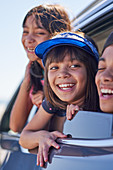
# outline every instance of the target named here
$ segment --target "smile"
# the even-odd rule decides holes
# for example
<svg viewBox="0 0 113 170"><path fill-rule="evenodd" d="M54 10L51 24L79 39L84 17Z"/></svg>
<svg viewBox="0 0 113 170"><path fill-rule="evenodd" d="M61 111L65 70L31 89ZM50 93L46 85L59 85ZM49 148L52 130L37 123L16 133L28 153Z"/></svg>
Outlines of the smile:
<svg viewBox="0 0 113 170"><path fill-rule="evenodd" d="M113 90L109 89L101 89L102 96L107 96L105 95L109 96L107 95L113 95Z"/></svg>
<svg viewBox="0 0 113 170"><path fill-rule="evenodd" d="M26 49L30 52L34 52L35 50L35 48L28 48Z"/></svg>
<svg viewBox="0 0 113 170"><path fill-rule="evenodd" d="M58 87L63 90L68 90L74 86L76 84L59 84Z"/></svg>

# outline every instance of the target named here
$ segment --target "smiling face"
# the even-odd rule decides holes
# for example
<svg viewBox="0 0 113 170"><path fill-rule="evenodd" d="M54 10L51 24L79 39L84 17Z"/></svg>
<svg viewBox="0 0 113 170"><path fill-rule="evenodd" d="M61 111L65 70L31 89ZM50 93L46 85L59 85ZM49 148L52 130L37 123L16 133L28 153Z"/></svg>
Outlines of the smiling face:
<svg viewBox="0 0 113 170"><path fill-rule="evenodd" d="M100 107L102 111L106 112L113 113L113 45L109 46L108 46L104 51L100 59L98 67L98 71L96 77L96 83L99 95Z"/></svg>
<svg viewBox="0 0 113 170"><path fill-rule="evenodd" d="M27 18L23 28L22 41L22 43L29 59L29 60L33 61L37 60L40 64L41 60L41 59L38 58L35 54L35 47L42 42L49 39L50 38L50 34L42 25L40 21L38 21L38 27L35 20L35 16L33 15L32 15Z"/></svg>
<svg viewBox="0 0 113 170"><path fill-rule="evenodd" d="M62 62L57 62L59 63L53 62L49 65L48 72L48 80L51 87L53 91L60 100L67 102L71 104L77 104L80 106L84 103L85 97L86 88L87 76L86 69L84 65L84 64L77 60L76 59L70 60L70 55L67 53Z"/></svg>

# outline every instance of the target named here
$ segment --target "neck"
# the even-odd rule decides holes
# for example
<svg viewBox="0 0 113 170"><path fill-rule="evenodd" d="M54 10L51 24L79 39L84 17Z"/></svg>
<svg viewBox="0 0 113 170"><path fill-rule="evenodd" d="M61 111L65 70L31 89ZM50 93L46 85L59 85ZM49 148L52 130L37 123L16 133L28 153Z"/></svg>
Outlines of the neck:
<svg viewBox="0 0 113 170"><path fill-rule="evenodd" d="M85 102L85 96L83 96L83 97L79 99L76 101L69 103L71 104L79 106L79 108L82 108L84 106Z"/></svg>

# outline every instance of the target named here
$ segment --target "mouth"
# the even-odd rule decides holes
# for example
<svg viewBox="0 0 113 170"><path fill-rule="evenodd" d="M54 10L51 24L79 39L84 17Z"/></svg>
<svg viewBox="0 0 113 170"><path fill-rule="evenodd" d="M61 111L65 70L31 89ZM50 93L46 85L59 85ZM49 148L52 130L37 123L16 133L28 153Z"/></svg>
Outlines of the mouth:
<svg viewBox="0 0 113 170"><path fill-rule="evenodd" d="M31 53L34 53L35 52L35 48L27 48L27 51Z"/></svg>
<svg viewBox="0 0 113 170"><path fill-rule="evenodd" d="M113 90L109 89L101 89L101 95L104 97L112 96L113 94Z"/></svg>
<svg viewBox="0 0 113 170"><path fill-rule="evenodd" d="M73 83L70 83L66 84L60 84L56 85L60 88L58 89L64 90L68 90L72 89L75 84Z"/></svg>

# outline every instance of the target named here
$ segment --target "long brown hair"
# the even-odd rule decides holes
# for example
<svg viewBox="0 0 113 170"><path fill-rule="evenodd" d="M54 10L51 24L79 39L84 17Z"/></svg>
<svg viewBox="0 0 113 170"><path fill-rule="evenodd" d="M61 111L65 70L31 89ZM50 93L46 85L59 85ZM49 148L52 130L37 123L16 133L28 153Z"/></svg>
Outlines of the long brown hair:
<svg viewBox="0 0 113 170"><path fill-rule="evenodd" d="M53 33L62 31L71 30L71 22L67 13L63 6L57 4L55 5L40 5L30 10L26 15L23 21L23 25L22 25L24 28L26 20L29 16L33 15L35 16L35 20L38 27L39 25L39 19L40 21L43 26L50 34L55 34Z"/></svg>
<svg viewBox="0 0 113 170"><path fill-rule="evenodd" d="M33 15L35 19L37 26L38 28L39 26L39 21L40 21L42 25L50 34L52 37L56 32L65 31L70 31L71 29L71 22L69 18L68 14L64 8L63 6L59 5L40 5L30 10L26 15L23 21L22 27L23 26L24 28L27 18L32 15ZM43 70L39 63L36 61L34 61L31 66L30 71L30 75L31 79L30 84L28 88L28 91L33 85L33 93L35 93L39 90L41 90L43 89L42 85L40 81L43 77Z"/></svg>
<svg viewBox="0 0 113 170"><path fill-rule="evenodd" d="M84 51L76 47L72 46L67 46L66 45L62 46L56 47L50 51L47 55L47 57L45 65L45 69L44 86L44 90L45 96L50 103L55 107L59 108L66 109L66 107L68 103L66 102L61 101L52 90L49 83L48 78L48 66L53 62L62 62L67 53L68 55L69 53L71 61L72 60L74 59L78 60L84 64L86 68L87 74L87 85L85 99L83 107L83 111L84 110L98 111L99 107L98 99L98 95L95 83L95 76L97 68L97 61L91 55ZM75 56L75 58L71 58L74 56Z"/></svg>

